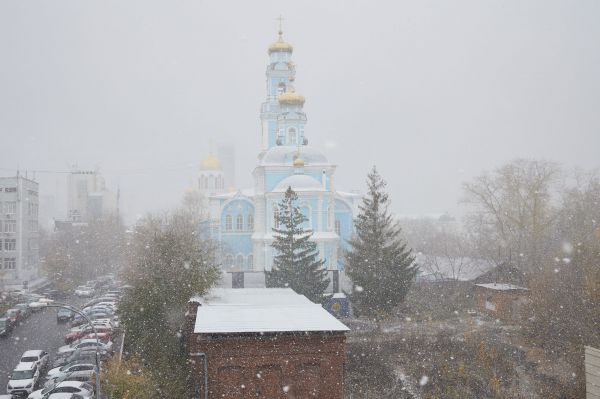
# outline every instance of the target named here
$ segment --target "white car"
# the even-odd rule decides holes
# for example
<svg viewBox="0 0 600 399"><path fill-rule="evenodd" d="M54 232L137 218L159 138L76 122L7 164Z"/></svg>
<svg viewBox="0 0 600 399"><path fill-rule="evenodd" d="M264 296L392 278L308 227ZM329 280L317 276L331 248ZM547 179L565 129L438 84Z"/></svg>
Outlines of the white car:
<svg viewBox="0 0 600 399"><path fill-rule="evenodd" d="M93 289L89 287L83 286L79 286L74 292L76 296L87 297L89 297L93 295Z"/></svg>
<svg viewBox="0 0 600 399"><path fill-rule="evenodd" d="M73 363L75 364L70 364L57 368L52 369L48 371L47 377L49 380L53 380L61 378L68 375L70 377L83 377L90 378L94 375L95 371L95 364L87 363Z"/></svg>
<svg viewBox="0 0 600 399"><path fill-rule="evenodd" d="M84 397L78 394L74 393L55 393L48 396L47 399L84 399Z"/></svg>
<svg viewBox="0 0 600 399"><path fill-rule="evenodd" d="M47 367L49 360L49 355L46 351L40 350L30 350L25 352L24 352L20 360L20 363L34 363L41 369Z"/></svg>
<svg viewBox="0 0 600 399"><path fill-rule="evenodd" d="M49 305L48 304L47 302L34 301L36 302L30 302L28 305L31 310L35 312L45 308Z"/></svg>
<svg viewBox="0 0 600 399"><path fill-rule="evenodd" d="M83 339L78 342L68 345L63 346L58 349L57 354L60 354L72 352L78 349L97 347L99 351L110 352L113 344L111 340L106 343L98 342L94 339Z"/></svg>
<svg viewBox="0 0 600 399"><path fill-rule="evenodd" d="M78 394L85 398L89 398L93 397L94 393L94 387L87 382L75 381L64 381L50 387L39 390L32 393L28 396L28 399L43 399L49 395L60 393Z"/></svg>
<svg viewBox="0 0 600 399"><path fill-rule="evenodd" d="M40 377L40 372L36 364L37 363L19 363L11 374L7 387L7 393L17 395L29 394L35 390Z"/></svg>

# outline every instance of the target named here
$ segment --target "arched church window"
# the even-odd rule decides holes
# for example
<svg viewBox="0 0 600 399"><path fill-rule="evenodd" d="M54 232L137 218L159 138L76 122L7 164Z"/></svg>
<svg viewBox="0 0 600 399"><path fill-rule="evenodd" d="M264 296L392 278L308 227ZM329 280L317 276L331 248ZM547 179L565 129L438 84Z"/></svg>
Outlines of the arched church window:
<svg viewBox="0 0 600 399"><path fill-rule="evenodd" d="M210 186L207 188L213 189L215 187L215 183L214 180L215 180L214 176L210 175L212 176L209 176L208 186Z"/></svg>
<svg viewBox="0 0 600 399"><path fill-rule="evenodd" d="M232 229L232 216L230 215L226 215L225 220L225 231L231 231Z"/></svg>
<svg viewBox="0 0 600 399"><path fill-rule="evenodd" d="M242 215L238 215L236 219L236 230L238 231L242 231L243 229L243 217Z"/></svg>
<svg viewBox="0 0 600 399"><path fill-rule="evenodd" d="M341 224L339 220L335 220L335 231L337 235L341 235Z"/></svg>
<svg viewBox="0 0 600 399"><path fill-rule="evenodd" d="M228 267L232 267L233 265L233 256L231 254L227 254L225 257L224 264L225 262L224 266Z"/></svg>
<svg viewBox="0 0 600 399"><path fill-rule="evenodd" d="M236 267L240 269L244 268L243 267L244 262L244 258L243 255L239 254L236 256L235 265Z"/></svg>
<svg viewBox="0 0 600 399"><path fill-rule="evenodd" d="M249 254L247 258L247 269L252 269L253 267L253 255L251 254Z"/></svg>
<svg viewBox="0 0 600 399"><path fill-rule="evenodd" d="M254 219L253 215L248 215L247 220L247 230L249 231L253 231L254 229Z"/></svg>
<svg viewBox="0 0 600 399"><path fill-rule="evenodd" d="M294 128L289 128L288 131L288 144L293 145L297 144L297 138L296 129Z"/></svg>
<svg viewBox="0 0 600 399"><path fill-rule="evenodd" d="M279 212L278 205L275 205L273 212L273 225L275 229L279 229L280 225L280 217Z"/></svg>

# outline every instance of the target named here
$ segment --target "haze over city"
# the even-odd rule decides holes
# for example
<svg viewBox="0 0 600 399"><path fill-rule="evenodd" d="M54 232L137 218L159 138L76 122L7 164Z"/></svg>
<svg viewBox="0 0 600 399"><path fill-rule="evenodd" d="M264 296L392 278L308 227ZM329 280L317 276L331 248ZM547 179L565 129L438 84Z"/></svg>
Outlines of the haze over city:
<svg viewBox="0 0 600 399"><path fill-rule="evenodd" d="M35 170L41 194L56 196L64 213L65 173L72 164L84 169L99 167L111 191L121 190L121 209L128 222L140 214L172 208L180 202L183 193L197 175L199 161L209 154L210 141L236 145L236 187L251 186L251 176L260 148L259 106L264 99L267 45L277 39L278 15L283 15L284 38L294 46L294 58L298 71L296 87L306 98L307 138L337 165L337 187L364 191L364 177L374 164L388 182L394 213L405 215L456 212L463 181L518 157L549 159L571 167L598 168L600 141L600 80L599 3L594 1L458 2L336 1L322 2L201 2L111 1L84 3L74 1L42 2L5 1L0 4L0 136L5 149L0 164L1 175Z"/></svg>

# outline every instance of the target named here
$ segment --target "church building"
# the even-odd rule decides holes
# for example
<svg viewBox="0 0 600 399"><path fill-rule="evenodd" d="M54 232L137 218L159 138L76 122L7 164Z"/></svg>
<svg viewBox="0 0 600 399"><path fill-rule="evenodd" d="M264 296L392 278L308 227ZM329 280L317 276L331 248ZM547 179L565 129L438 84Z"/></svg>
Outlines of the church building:
<svg viewBox="0 0 600 399"><path fill-rule="evenodd" d="M247 286L264 287L264 272L272 269L274 251L271 246L274 240L272 229L278 227L278 204L283 198L285 192L289 186L298 194L298 205L308 220L305 227L313 231L312 239L317 243L320 256L333 281L332 291L339 291L338 276L343 273L344 266L339 249L345 246L353 231L353 220L361 196L355 193L336 190L335 177L336 165L330 163L322 151L309 145L309 131L306 126L307 118L303 108L306 99L294 89L296 71L292 58L293 46L283 40L283 35L280 28L278 40L268 47L269 61L266 72L266 98L261 107L262 147L253 174L254 186L247 189L227 191L222 183L222 174L219 162L213 155L203 162L199 178L200 189L208 198L210 216L208 220L210 236L220 243L221 263L223 270L231 273L232 285L240 287Z"/></svg>

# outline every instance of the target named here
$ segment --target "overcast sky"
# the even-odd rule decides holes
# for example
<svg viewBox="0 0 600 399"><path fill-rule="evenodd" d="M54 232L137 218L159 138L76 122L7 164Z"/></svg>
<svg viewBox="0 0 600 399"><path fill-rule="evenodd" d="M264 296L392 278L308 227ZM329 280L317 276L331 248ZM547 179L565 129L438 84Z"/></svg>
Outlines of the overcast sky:
<svg viewBox="0 0 600 399"><path fill-rule="evenodd" d="M59 1L1 0L0 6L0 175L10 175L16 169L63 171L72 163L84 168L100 167L110 188L121 187L122 205L130 221L136 214L174 207L197 172L199 162L208 152L209 140L236 143L238 186L249 186L260 145L259 105L264 99L267 46L276 39L278 14L284 14L285 39L294 45L293 59L297 65L296 89L306 97L307 135L312 145L319 146L337 165L337 188L364 190L364 178L371 166L376 164L388 182L395 213L412 215L456 211L462 181L518 157L544 158L583 168L598 168L600 159L600 1L501 0L441 1L197 1ZM43 194L63 196L65 174L37 173Z"/></svg>

